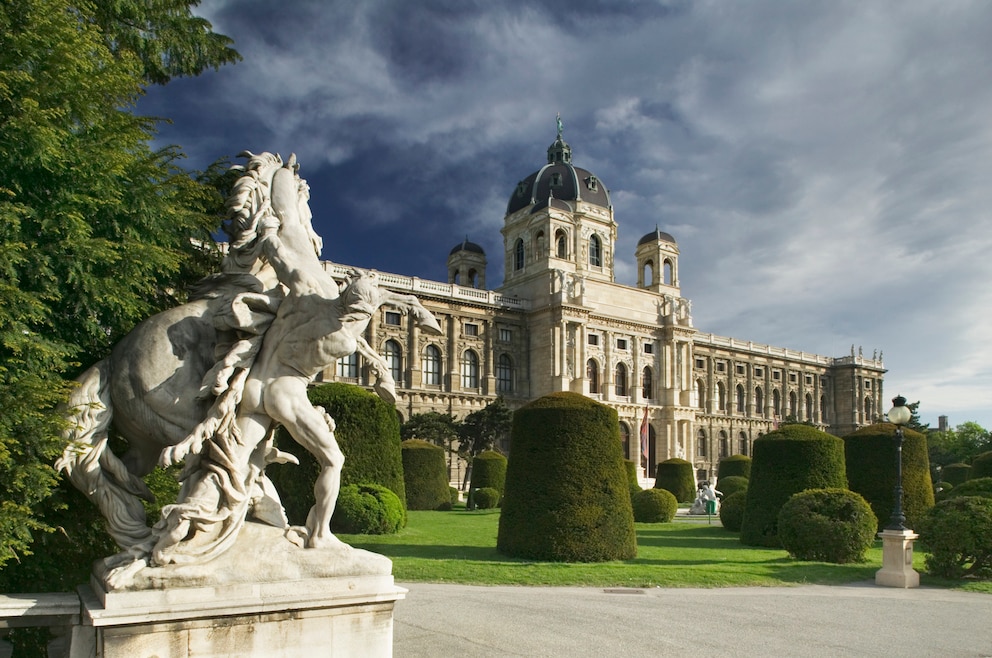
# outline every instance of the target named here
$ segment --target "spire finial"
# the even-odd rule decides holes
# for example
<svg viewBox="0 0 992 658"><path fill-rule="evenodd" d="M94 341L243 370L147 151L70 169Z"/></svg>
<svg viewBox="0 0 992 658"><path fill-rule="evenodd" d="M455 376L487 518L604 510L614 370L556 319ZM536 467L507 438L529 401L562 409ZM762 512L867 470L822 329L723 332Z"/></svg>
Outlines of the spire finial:
<svg viewBox="0 0 992 658"><path fill-rule="evenodd" d="M557 135L557 139L561 140L563 132L563 121L562 123L560 112L558 112L556 117Z"/></svg>

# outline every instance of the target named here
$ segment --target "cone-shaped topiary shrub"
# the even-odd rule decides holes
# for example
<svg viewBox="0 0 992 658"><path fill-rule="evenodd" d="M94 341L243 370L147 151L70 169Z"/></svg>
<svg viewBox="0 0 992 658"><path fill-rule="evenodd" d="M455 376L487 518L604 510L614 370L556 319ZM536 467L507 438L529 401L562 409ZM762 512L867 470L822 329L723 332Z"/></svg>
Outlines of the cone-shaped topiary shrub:
<svg viewBox="0 0 992 658"><path fill-rule="evenodd" d="M751 457L744 455L736 454L721 459L718 466L718 481L726 477L735 476L745 477L746 479L750 477L752 462Z"/></svg>
<svg viewBox="0 0 992 658"><path fill-rule="evenodd" d="M963 463L957 463L944 466L941 471L941 480L956 486L966 481L970 477L971 466Z"/></svg>
<svg viewBox="0 0 992 658"><path fill-rule="evenodd" d="M873 545L878 522L867 501L858 493L845 489L811 489L793 495L781 508L778 521L778 537L783 547L792 557L801 560L841 563L863 562L868 549Z"/></svg>
<svg viewBox="0 0 992 658"><path fill-rule="evenodd" d="M486 487L482 487L473 491L475 508L480 509L492 509L498 507L501 499L501 495L499 491L494 488Z"/></svg>
<svg viewBox="0 0 992 658"><path fill-rule="evenodd" d="M502 496L505 486L507 460L505 456L495 451L489 450L482 452L475 456L472 462L472 468L471 489L477 489L485 487L495 489Z"/></svg>
<svg viewBox="0 0 992 658"><path fill-rule="evenodd" d="M345 458L341 476L342 486L350 484L379 484L394 492L404 508L403 524L405 520L406 498L400 445L399 422L394 408L376 396L354 385L332 383L313 387L308 390L309 399L314 405L322 407L336 422L335 436ZM281 428L277 433L276 442L278 448L297 457L299 464L272 464L267 467L266 473L275 484L291 523L303 524L314 501L313 489L320 467L312 455L292 439L285 429Z"/></svg>
<svg viewBox="0 0 992 658"><path fill-rule="evenodd" d="M878 530L882 529L891 516L894 505L894 491L896 483L896 461L895 434L896 426L890 423L875 423L844 437L846 468L849 488L863 496L869 503L879 522ZM905 428L902 455L903 481L903 512L906 518L906 525L911 528L916 527L923 514L934 504L933 484L931 478L927 444L925 435Z"/></svg>
<svg viewBox="0 0 992 658"><path fill-rule="evenodd" d="M992 477L983 477L985 478L972 479L968 480L961 484L945 491L941 491L940 499L943 500L966 496L975 496L992 498Z"/></svg>
<svg viewBox="0 0 992 658"><path fill-rule="evenodd" d="M343 486L340 490L331 525L335 532L351 534L391 534L397 532L401 526L404 516L402 505L395 493L385 487L375 484L352 484Z"/></svg>
<svg viewBox="0 0 992 658"><path fill-rule="evenodd" d="M988 451L980 454L973 458L971 465L971 470L969 474L969 479L974 479L992 477L992 451Z"/></svg>
<svg viewBox="0 0 992 658"><path fill-rule="evenodd" d="M734 532L740 531L743 518L747 494L746 490L741 490L724 497L721 503L719 513L721 523L725 529Z"/></svg>
<svg viewBox="0 0 992 658"><path fill-rule="evenodd" d="M497 548L502 554L529 559L568 562L590 562L629 559L636 556L636 541L627 474L624 467L617 411L579 394L562 391L539 398L514 413L505 491L498 531Z"/></svg>
<svg viewBox="0 0 992 658"><path fill-rule="evenodd" d="M656 476L654 488L667 490L675 496L679 503L691 502L695 499L696 491L696 483L692 464L684 459L673 458L660 463L656 466Z"/></svg>
<svg viewBox="0 0 992 658"><path fill-rule="evenodd" d="M992 578L992 499L974 496L965 496L940 502L925 515L919 528L920 542L928 553L925 560L927 571L933 575L946 578L961 578L965 577Z"/></svg>
<svg viewBox="0 0 992 658"><path fill-rule="evenodd" d="M794 494L807 489L830 488L847 488L844 458L844 442L840 439L808 425L790 424L755 440L753 444L753 461L741 531L741 542L747 545L774 547L780 547L777 535L778 514L782 506Z"/></svg>
<svg viewBox="0 0 992 658"><path fill-rule="evenodd" d="M444 456L444 451L441 447L419 439L409 439L401 443L404 474L407 490L407 505L409 510L448 510L452 509L448 479L448 471Z"/></svg>
<svg viewBox="0 0 992 658"><path fill-rule="evenodd" d="M728 476L720 479L717 484L716 488L722 495L724 499L739 491L746 491L749 481L748 479L741 476Z"/></svg>
<svg viewBox="0 0 992 658"><path fill-rule="evenodd" d="M638 463L632 460L625 460L624 463L626 469L631 495L632 495L642 490L638 480Z"/></svg>
<svg viewBox="0 0 992 658"><path fill-rule="evenodd" d="M672 493L664 489L646 489L636 493L631 497L635 522L647 523L666 523L672 521L678 508L678 502Z"/></svg>

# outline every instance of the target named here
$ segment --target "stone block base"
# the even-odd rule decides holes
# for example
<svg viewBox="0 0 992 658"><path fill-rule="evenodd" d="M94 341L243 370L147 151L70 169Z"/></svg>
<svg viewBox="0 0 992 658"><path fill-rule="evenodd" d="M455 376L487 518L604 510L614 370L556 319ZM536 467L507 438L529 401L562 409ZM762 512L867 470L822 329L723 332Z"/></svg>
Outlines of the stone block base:
<svg viewBox="0 0 992 658"><path fill-rule="evenodd" d="M920 580L919 573L913 569L913 541L919 537L909 529L901 531L885 529L878 535L883 541L883 566L876 574L875 580L876 585L890 587L913 588L918 587Z"/></svg>

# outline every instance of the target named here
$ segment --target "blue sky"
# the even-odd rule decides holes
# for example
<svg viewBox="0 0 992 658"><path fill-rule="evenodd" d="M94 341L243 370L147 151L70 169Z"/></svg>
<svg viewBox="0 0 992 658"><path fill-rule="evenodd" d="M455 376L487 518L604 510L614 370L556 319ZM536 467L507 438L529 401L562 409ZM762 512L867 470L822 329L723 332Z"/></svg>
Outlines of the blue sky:
<svg viewBox="0 0 992 658"><path fill-rule="evenodd" d="M948 414L951 425L973 420L992 428L992 217L992 2L841 1L657 2L571 0L566 2L207 0L196 11L234 40L244 62L149 91L137 111L172 119L160 127L160 141L182 145L193 168L246 150L296 153L311 188L311 205L329 260L444 281L446 254L465 236L486 248L491 288L502 282L502 217L515 184L544 163L560 111L576 165L593 171L610 190L620 231L616 256L618 281L634 283L633 245L656 225L679 241L682 294L693 300L694 323L700 331L833 356L848 355L852 345L885 352L886 396L919 400L924 423Z"/></svg>

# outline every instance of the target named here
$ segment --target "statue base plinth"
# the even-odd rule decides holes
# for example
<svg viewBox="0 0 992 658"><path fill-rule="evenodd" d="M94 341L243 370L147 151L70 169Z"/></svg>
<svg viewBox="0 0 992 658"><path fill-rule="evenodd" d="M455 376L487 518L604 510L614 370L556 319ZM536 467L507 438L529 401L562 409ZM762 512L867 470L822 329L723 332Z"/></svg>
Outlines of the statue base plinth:
<svg viewBox="0 0 992 658"><path fill-rule="evenodd" d="M875 581L876 585L890 587L914 588L919 586L920 578L919 573L913 569L913 543L919 536L910 530L895 530L885 529L877 535L883 540L883 566L876 574Z"/></svg>

